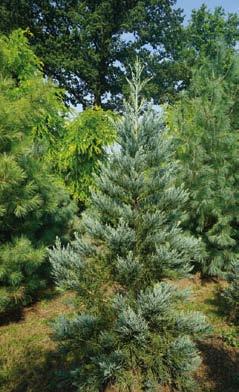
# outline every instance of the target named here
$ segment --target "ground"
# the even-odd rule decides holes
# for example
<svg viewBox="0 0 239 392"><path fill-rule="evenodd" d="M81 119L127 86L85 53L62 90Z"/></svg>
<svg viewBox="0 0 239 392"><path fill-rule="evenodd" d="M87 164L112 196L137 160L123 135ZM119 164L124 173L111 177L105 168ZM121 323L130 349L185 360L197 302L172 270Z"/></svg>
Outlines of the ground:
<svg viewBox="0 0 239 392"><path fill-rule="evenodd" d="M63 313L68 312L70 308L69 304L73 294L58 294L50 290L39 302L25 309L22 314L20 320L0 326L0 392L49 392L58 391L55 382L57 370L64 368L64 364L59 363L60 359L56 352L56 346L54 342L51 338L51 322L54 318Z"/></svg>
<svg viewBox="0 0 239 392"><path fill-rule="evenodd" d="M195 377L196 377L201 392L239 392L239 329L229 321L223 311L223 306L221 298L221 292L225 285L224 281L210 281L201 280L197 275L192 280L184 279L176 284L183 288L191 286L192 290L191 300L186 309L203 312L207 316L210 323L213 327L213 334L204 340L197 343L202 355L202 364Z"/></svg>
<svg viewBox="0 0 239 392"><path fill-rule="evenodd" d="M65 384L64 387L57 388L56 381L66 364L62 363L60 357L57 353L55 344L51 337L51 322L55 317L71 310L69 303L73 294L58 294L50 289L39 302L25 309L19 320L9 322L4 325L0 326L0 392L71 392L70 386ZM213 334L205 340L198 342L198 346L202 353L202 365L195 376L202 392L239 392L239 344L238 331L234 325L229 322L221 309L219 292L225 282L203 281L197 276L192 279L182 280L176 283L181 287L192 287L192 299L187 305L188 310L199 310L206 314L214 328Z"/></svg>

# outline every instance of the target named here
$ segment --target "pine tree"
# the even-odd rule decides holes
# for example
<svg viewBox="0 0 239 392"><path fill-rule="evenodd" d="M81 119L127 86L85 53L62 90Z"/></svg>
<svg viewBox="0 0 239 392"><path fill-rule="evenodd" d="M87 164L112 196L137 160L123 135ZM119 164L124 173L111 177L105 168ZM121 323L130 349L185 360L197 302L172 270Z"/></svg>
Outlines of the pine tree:
<svg viewBox="0 0 239 392"><path fill-rule="evenodd" d="M92 194L91 206L83 215L80 231L74 242L63 248L59 239L54 249L50 251L50 257L56 282L62 289L72 289L77 291L80 310L69 318L62 316L55 323L55 337L63 350L65 361L72 361L72 381L79 391L104 391L107 386L113 384L118 391L156 391L159 387L167 384L183 390L192 390L192 372L199 366L200 358L192 338L201 335L209 330L205 317L198 313L186 313L182 311L181 303L187 296L187 292L178 290L173 285L161 280L166 277L172 277L188 274L191 268L191 262L200 259L201 249L200 242L185 234L180 227L183 206L187 199L187 193L180 187L175 187L176 175L176 168L172 158L171 143L164 138L164 128L161 118L141 98L141 92L145 82L140 82L141 66L136 63L136 70L130 83L131 93L130 102L126 104L124 114L117 126L118 132L118 147L114 149L108 163L101 166L101 172L97 180L98 191Z"/></svg>
<svg viewBox="0 0 239 392"><path fill-rule="evenodd" d="M239 220L238 209L238 162L239 150L238 129L239 125L238 108L239 96L238 91L239 69L239 55L232 56L230 51L226 50L220 44L217 48L217 55L214 60L205 59L200 61L201 65L195 68L191 86L188 91L183 93L178 104L169 110L169 121L173 136L177 145L177 156L181 167L179 181L184 182L190 193L188 205L188 217L186 224L192 234L203 240L206 248L206 256L204 260L202 271L206 274L218 276L229 270L238 258L238 226Z"/></svg>
<svg viewBox="0 0 239 392"><path fill-rule="evenodd" d="M26 304L38 289L42 288L46 282L43 278L46 268L46 252L44 247L54 243L57 234L69 239L68 234L76 208L60 181L53 175L47 159L48 146L60 130L62 121L60 114L64 109L61 103L59 90L49 81L44 80L40 63L33 53L28 44L23 32L16 31L8 37L0 36L0 181L0 313L11 310L21 304Z"/></svg>

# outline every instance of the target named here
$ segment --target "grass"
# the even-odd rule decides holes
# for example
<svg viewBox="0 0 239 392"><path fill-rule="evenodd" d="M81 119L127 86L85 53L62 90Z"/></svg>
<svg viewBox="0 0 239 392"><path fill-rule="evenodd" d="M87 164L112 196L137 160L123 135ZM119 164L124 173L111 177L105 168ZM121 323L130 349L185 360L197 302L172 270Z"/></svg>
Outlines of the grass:
<svg viewBox="0 0 239 392"><path fill-rule="evenodd" d="M205 314L213 328L213 333L205 340L197 343L202 355L202 364L196 375L196 378L200 387L203 392L239 392L239 329L234 324L229 322L226 315L223 310L222 298L220 294L221 290L225 287L225 281L201 281L199 276L194 276L193 279L183 279L175 283L182 288L191 286L192 294L191 300L186 305L186 310L195 311L199 311Z"/></svg>
<svg viewBox="0 0 239 392"><path fill-rule="evenodd" d="M69 306L66 305L72 295L68 294L60 295L50 292L50 294L39 302L31 307L25 309L23 313L20 321L12 322L7 325L0 327L0 392L33 392L56 391L55 372L64 365L59 362L60 359L56 352L56 348L55 344L51 338L51 332L50 321L62 313L69 312Z"/></svg>
<svg viewBox="0 0 239 392"><path fill-rule="evenodd" d="M66 364L62 363L54 342L51 338L51 331L50 322L57 316L71 310L67 304L72 297L71 293L58 295L51 290L42 300L30 307L25 309L20 320L0 327L0 392L71 392L70 386L57 387L56 372L63 371ZM238 331L234 325L229 323L222 310L218 293L224 284L223 282L201 281L197 276L192 279L179 280L176 284L182 288L192 286L192 299L186 306L186 310L202 311L208 318L214 329L213 334L205 340L197 343L202 353L203 363L195 376L203 392L239 392L239 348Z"/></svg>

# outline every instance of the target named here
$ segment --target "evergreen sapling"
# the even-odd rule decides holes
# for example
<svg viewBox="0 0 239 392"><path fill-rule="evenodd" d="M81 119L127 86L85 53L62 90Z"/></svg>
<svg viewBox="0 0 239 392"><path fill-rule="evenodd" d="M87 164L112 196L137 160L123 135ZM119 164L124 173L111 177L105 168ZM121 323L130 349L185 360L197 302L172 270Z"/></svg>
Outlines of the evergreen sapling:
<svg viewBox="0 0 239 392"><path fill-rule="evenodd" d="M55 336L64 352L65 360L72 360L72 383L76 386L78 391L104 391L110 385L114 385L117 391L155 391L166 384L182 390L191 390L193 381L191 375L200 363L200 356L192 338L199 337L210 330L203 314L183 312L181 304L188 296L188 292L177 290L175 286L161 279L189 274L193 260L200 260L201 244L194 238L184 233L180 227L180 221L187 194L182 187L175 187L176 166L173 162L171 144L164 136L164 127L161 119L141 97L141 91L145 82L140 82L141 66L137 63L130 83L131 93L129 102L125 104L125 112L118 124L118 147L112 153L107 163L102 165L100 174L97 179L98 191L92 194L91 206L83 215L80 231L74 242L63 248L59 240L50 254L54 278L61 289L73 289L77 291L78 305L75 314L69 318L62 316L55 322Z"/></svg>

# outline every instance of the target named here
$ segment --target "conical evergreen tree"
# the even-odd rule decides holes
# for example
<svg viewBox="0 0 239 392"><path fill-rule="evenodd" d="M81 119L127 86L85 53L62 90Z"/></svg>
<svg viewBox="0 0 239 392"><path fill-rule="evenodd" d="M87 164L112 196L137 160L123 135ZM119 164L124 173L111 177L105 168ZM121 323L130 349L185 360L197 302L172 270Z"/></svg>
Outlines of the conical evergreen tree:
<svg viewBox="0 0 239 392"><path fill-rule="evenodd" d="M200 259L201 246L199 242L192 237L184 234L180 227L181 210L187 198L186 192L181 188L175 188L176 167L171 160L172 156L170 142L164 140L164 128L161 120L151 107L143 102L140 95L144 84L140 82L141 66L137 63L131 84L131 93L130 101L125 107L125 113L118 125L118 143L107 165L102 166L100 175L97 180L99 190L92 195L92 206L84 213L80 233L75 242L65 248L58 242L54 250L50 251L53 273L59 286L77 290L81 312L69 319L62 317L56 321L56 338L64 349L64 355L73 361L72 379L79 391L104 391L108 385L113 384L118 391L155 391L165 384L191 390L192 382L191 374L198 366L200 359L196 348L190 337L205 333L209 328L202 314L185 314L180 309L180 303L188 294L178 291L173 285L161 281L164 277L187 274L191 268L191 262Z"/></svg>
<svg viewBox="0 0 239 392"><path fill-rule="evenodd" d="M177 145L177 156L181 167L179 181L184 182L190 193L188 204L188 218L185 225L190 229L192 234L203 240L207 252L203 265L203 272L210 275L220 275L230 269L239 256L238 239L239 208L238 201L238 174L239 140L238 136L239 120L238 112L239 96L238 92L239 70L239 55L233 55L220 44L217 51L217 55L214 60L204 59L204 64L194 70L194 74L191 86L182 96L178 104L169 111L170 126Z"/></svg>

